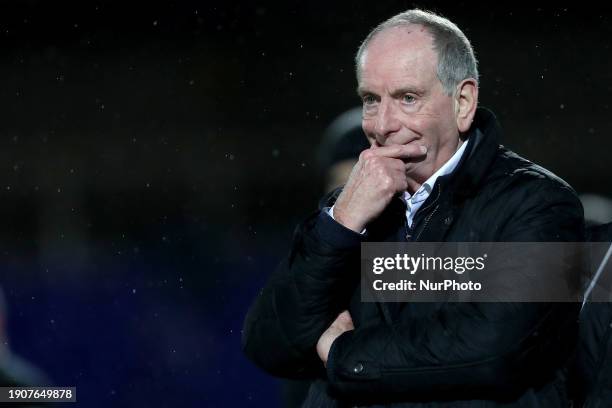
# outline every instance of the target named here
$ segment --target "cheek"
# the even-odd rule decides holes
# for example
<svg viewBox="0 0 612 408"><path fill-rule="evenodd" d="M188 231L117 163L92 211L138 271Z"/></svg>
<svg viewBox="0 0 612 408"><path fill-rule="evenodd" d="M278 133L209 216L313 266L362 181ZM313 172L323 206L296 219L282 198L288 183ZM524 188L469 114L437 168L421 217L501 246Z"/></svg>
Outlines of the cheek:
<svg viewBox="0 0 612 408"><path fill-rule="evenodd" d="M363 119L362 124L362 129L367 138L370 145L374 145L376 143L375 134L375 125L373 120L365 119Z"/></svg>
<svg viewBox="0 0 612 408"><path fill-rule="evenodd" d="M430 134L431 134L433 129L435 128L436 118L430 115L426 114L414 114L410 115L406 115L403 121L404 127L408 129L412 133L420 135L422 138L427 139Z"/></svg>
<svg viewBox="0 0 612 408"><path fill-rule="evenodd" d="M441 137L444 135L451 133L456 129L456 125L452 109L452 104L446 103L441 103L436 108L435 113L424 115L415 120L414 126L419 128L423 135L430 135L434 138Z"/></svg>
<svg viewBox="0 0 612 408"><path fill-rule="evenodd" d="M380 146L376 139L373 137L366 135L367 137L368 142L371 148L372 147L380 147Z"/></svg>

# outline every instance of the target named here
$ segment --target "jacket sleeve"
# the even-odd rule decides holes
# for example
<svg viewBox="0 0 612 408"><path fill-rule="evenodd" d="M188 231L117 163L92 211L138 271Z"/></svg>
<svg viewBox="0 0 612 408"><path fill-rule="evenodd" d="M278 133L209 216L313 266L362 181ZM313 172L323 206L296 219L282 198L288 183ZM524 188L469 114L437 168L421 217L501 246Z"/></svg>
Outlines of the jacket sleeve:
<svg viewBox="0 0 612 408"><path fill-rule="evenodd" d="M324 367L316 352L316 344L319 338L342 310L346 309L359 280L359 249L363 236L343 227L322 210L312 215L296 229L290 254L278 267L260 293L246 316L242 336L242 344L245 354L257 365L272 375L293 378L308 378L318 373L324 375Z"/></svg>
<svg viewBox="0 0 612 408"><path fill-rule="evenodd" d="M328 359L327 374L333 390L344 397L377 402L400 400L482 399L513 400L530 388L549 382L555 370L561 366L571 351L579 307L577 303L500 303L446 303L429 316L416 320L374 325L343 333L332 345ZM531 183L531 193L520 199L508 221L499 241L531 242L556 241L582 241L584 232L582 208L575 194L567 187L560 188L557 183Z"/></svg>

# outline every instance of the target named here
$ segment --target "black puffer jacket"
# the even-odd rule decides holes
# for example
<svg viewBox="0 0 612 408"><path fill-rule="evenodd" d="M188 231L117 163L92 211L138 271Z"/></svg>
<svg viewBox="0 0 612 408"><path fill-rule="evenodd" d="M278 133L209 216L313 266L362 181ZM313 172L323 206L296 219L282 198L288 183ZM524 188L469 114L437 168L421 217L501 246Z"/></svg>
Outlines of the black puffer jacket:
<svg viewBox="0 0 612 408"><path fill-rule="evenodd" d="M408 239L429 242L455 241L492 242L583 241L584 230L582 207L573 190L559 178L499 145L500 128L493 114L480 108L470 132L465 154L454 172L438 179L429 197L417 213L411 230L405 230L405 207L397 197L369 227L365 236L346 229L321 211L316 212L297 228L291 252L274 273L247 315L243 333L243 348L249 358L270 374L286 377L316 379L304 406L377 405L479 407L499 406L546 407L567 406L562 366L574 345L579 304L495 303L423 303L405 304L361 303L358 285L360 273L360 242L365 241L399 241ZM356 329L344 333L332 344L326 370L317 356L315 346L320 336L340 312L349 309ZM338 195L338 190L322 200L321 207L331 206Z"/></svg>

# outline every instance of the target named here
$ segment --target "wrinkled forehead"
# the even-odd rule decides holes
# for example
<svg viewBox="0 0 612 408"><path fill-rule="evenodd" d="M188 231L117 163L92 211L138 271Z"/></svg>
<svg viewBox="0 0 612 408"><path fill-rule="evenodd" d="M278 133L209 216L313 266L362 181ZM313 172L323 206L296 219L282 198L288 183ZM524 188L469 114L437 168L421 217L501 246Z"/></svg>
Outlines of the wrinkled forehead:
<svg viewBox="0 0 612 408"><path fill-rule="evenodd" d="M361 57L358 72L358 78L360 83L365 79L386 78L404 76L414 76L423 80L430 79L437 76L437 53L434 48L433 38L428 30L420 25L408 25L389 28L375 35L368 44Z"/></svg>

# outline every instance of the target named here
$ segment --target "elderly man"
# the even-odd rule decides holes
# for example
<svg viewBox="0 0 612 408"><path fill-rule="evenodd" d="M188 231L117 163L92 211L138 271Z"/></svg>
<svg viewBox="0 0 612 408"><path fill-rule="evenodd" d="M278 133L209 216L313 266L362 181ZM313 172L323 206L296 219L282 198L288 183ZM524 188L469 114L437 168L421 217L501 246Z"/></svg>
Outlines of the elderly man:
<svg viewBox="0 0 612 408"><path fill-rule="evenodd" d="M567 406L562 369L573 346L578 305L569 303L422 303L398 304L361 302L359 289L360 243L369 241L486 242L582 241L584 232L582 208L573 190L561 179L499 145L500 127L492 113L478 107L478 71L471 44L455 24L439 16L419 10L409 10L382 23L367 36L356 57L358 88L363 104L363 128L371 147L362 153L345 186L322 199L321 208L297 228L291 252L274 273L247 316L243 336L245 354L271 375L314 379L305 406L377 405L397 402L406 406L491 406Z"/></svg>

